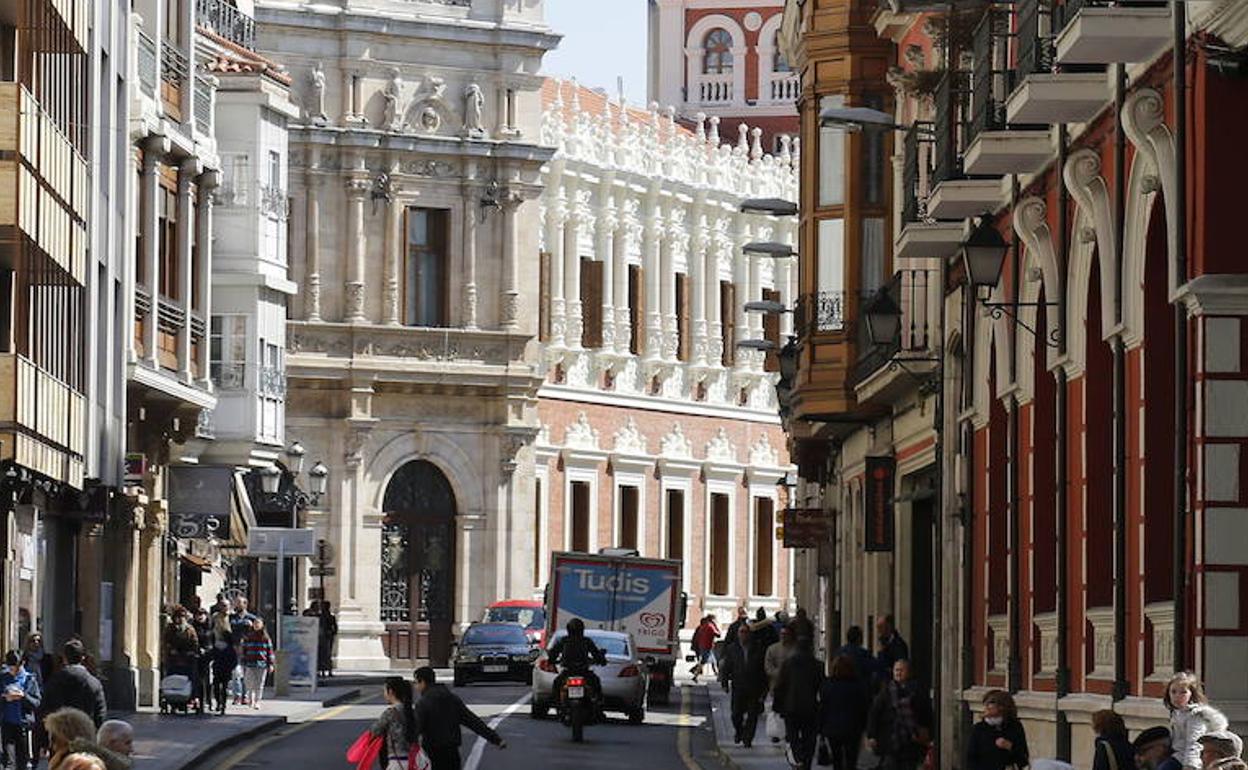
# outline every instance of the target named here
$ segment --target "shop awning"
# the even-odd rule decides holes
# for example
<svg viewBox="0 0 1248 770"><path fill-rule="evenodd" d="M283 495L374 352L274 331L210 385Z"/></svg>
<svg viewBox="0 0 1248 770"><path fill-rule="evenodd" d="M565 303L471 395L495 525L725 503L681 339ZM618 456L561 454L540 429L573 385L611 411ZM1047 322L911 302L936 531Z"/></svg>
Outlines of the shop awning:
<svg viewBox="0 0 1248 770"><path fill-rule="evenodd" d="M192 553L179 554L181 562L189 567L198 569L204 572L209 572L212 568L212 564L208 559Z"/></svg>

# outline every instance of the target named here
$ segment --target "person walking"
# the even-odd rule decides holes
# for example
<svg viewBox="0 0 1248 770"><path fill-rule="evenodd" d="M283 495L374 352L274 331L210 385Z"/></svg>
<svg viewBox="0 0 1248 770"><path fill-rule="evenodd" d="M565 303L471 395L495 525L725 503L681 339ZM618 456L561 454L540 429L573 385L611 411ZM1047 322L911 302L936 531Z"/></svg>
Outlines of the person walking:
<svg viewBox="0 0 1248 770"><path fill-rule="evenodd" d="M800 770L809 770L816 746L819 723L819 698L823 677L823 665L813 654L813 640L807 636L792 641L792 651L785 657L773 689L773 710L783 718L790 765ZM792 637L792 630L786 626L785 632Z"/></svg>
<svg viewBox="0 0 1248 770"><path fill-rule="evenodd" d="M88 715L97 729L106 719L107 704L103 688L99 680L84 666L85 649L81 641L72 638L61 648L65 665L50 678L43 692L42 711L48 714L64 707L72 707Z"/></svg>
<svg viewBox="0 0 1248 770"><path fill-rule="evenodd" d="M212 669L212 693L217 713L224 714L229 696L229 688L236 670L240 666L233 637L227 623L224 629L219 628L215 631L211 661Z"/></svg>
<svg viewBox="0 0 1248 770"><path fill-rule="evenodd" d="M832 661L829 678L823 681L820 691L819 732L827 743L834 770L856 770L858 756L866 723L868 704L867 693L853 660L845 654L838 654Z"/></svg>
<svg viewBox="0 0 1248 770"><path fill-rule="evenodd" d="M322 599L319 603L318 647L318 665L319 673L331 678L333 674L333 657L334 645L338 631L337 617L332 612L330 602Z"/></svg>
<svg viewBox="0 0 1248 770"><path fill-rule="evenodd" d="M0 691L3 695L3 706L0 715L0 766L20 770L29 770L32 766L31 732L34 725L36 712L41 702L38 676L24 668L21 654L16 650L11 650L5 656L3 669L0 673ZM10 745L12 749L12 762L10 762Z"/></svg>
<svg viewBox="0 0 1248 770"><path fill-rule="evenodd" d="M211 696L211 672L215 638L212 621L206 608L200 607L196 609L192 622L192 627L197 635L198 653L196 660L195 695L197 712L202 714L209 705L208 702Z"/></svg>
<svg viewBox="0 0 1248 770"><path fill-rule="evenodd" d="M743 606L738 606L735 617L726 630L724 636L725 641L729 643L735 642L740 626L749 624L747 608Z"/></svg>
<svg viewBox="0 0 1248 770"><path fill-rule="evenodd" d="M796 640L792 630L786 626L779 632L779 640L766 648L764 659L764 669L767 675L769 688L774 697L775 690L784 664L797 650Z"/></svg>
<svg viewBox="0 0 1248 770"><path fill-rule="evenodd" d="M1019 770L1029 765L1029 751L1023 726L1018 718L1016 705L1009 693L995 688L983 696L984 717L974 725L967 741L965 770L1005 770L1012 768Z"/></svg>
<svg viewBox="0 0 1248 770"><path fill-rule="evenodd" d="M894 665L899 660L909 660L909 652L908 645L897 630L894 619L891 613L883 616L876 621L876 631L878 647L876 657L877 662L876 673L878 678L885 679L892 674Z"/></svg>
<svg viewBox="0 0 1248 770"><path fill-rule="evenodd" d="M199 643L197 634L191 623L188 611L180 605L174 608L170 624L166 627L163 639L163 648L166 676L177 674L186 676L193 684L198 674Z"/></svg>
<svg viewBox="0 0 1248 770"><path fill-rule="evenodd" d="M756 611L755 619L750 625L751 631L754 635L755 640L762 650L766 650L773 644L779 641L779 633L773 620L767 617L766 611L761 607Z"/></svg>
<svg viewBox="0 0 1248 770"><path fill-rule="evenodd" d="M713 663L715 642L719 634L714 615L707 615L701 619L698 627L693 634L692 643L695 659L694 665L691 669L694 683L697 683L699 677L703 672L707 663Z"/></svg>
<svg viewBox="0 0 1248 770"><path fill-rule="evenodd" d="M719 675L723 688L731 693L731 718L735 733L734 742L751 748L768 685L764 662L764 652L747 624L738 628L737 640L726 643L719 668Z"/></svg>
<svg viewBox="0 0 1248 770"><path fill-rule="evenodd" d="M1169 680L1163 701L1169 711L1172 746L1175 757L1186 770L1199 770L1202 766L1199 740L1202 735L1227 730L1228 720L1221 712L1209 704L1200 680L1192 672L1184 671L1176 674Z"/></svg>
<svg viewBox="0 0 1248 770"><path fill-rule="evenodd" d="M922 760L929 742L932 719L932 709L926 693L912 680L910 663L905 659L895 661L892 671L892 678L877 694L869 711L867 729L868 745L881 759L881 766L886 770L914 770Z"/></svg>
<svg viewBox="0 0 1248 770"><path fill-rule="evenodd" d="M845 656L850 660L855 669L855 676L862 686L864 692L868 698L873 694L873 686L879 679L878 662L864 646L864 635L862 627L854 625L847 630L845 644L836 651L835 656Z"/></svg>
<svg viewBox="0 0 1248 770"><path fill-rule="evenodd" d="M232 608L228 616L232 637L236 646L235 651L241 663L242 652L241 645L247 634L251 631L252 623L256 616L248 611L248 600L241 596L237 596L233 599ZM231 676L235 705L246 702L246 689L242 666L240 664Z"/></svg>
<svg viewBox="0 0 1248 770"><path fill-rule="evenodd" d="M384 770L407 770L409 754L417 743L419 730L413 703L413 689L411 683L403 677L392 676L386 678L383 687L383 696L388 706L369 728L370 734L384 738L379 763Z"/></svg>
<svg viewBox="0 0 1248 770"><path fill-rule="evenodd" d="M421 746L431 762L432 770L460 770L462 764L459 750L462 740L461 728L466 727L502 750L507 744L498 733L467 707L460 698L443 685L437 683L434 668L422 667L415 671L416 688L421 695L415 707Z"/></svg>
<svg viewBox="0 0 1248 770"><path fill-rule="evenodd" d="M1094 747L1093 770L1131 770L1134 764L1135 753L1134 748L1128 739L1127 729L1121 715L1108 708L1093 713L1091 722L1095 736Z"/></svg>
<svg viewBox="0 0 1248 770"><path fill-rule="evenodd" d="M273 645L265 629L263 619L254 616L251 625L251 629L244 638L241 645L241 663L244 673L245 695L253 710L260 708L266 677L274 668Z"/></svg>

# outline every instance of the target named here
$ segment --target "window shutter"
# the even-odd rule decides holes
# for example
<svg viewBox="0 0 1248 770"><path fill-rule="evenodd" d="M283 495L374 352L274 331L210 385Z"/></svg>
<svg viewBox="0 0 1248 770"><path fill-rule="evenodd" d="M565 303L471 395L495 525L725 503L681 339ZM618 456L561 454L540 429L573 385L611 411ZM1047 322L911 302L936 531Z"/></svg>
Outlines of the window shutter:
<svg viewBox="0 0 1248 770"><path fill-rule="evenodd" d="M643 268L638 265L629 265L629 281L630 335L630 353L637 355L642 354L644 347L644 323L645 309L644 276Z"/></svg>
<svg viewBox="0 0 1248 770"><path fill-rule="evenodd" d="M735 325L736 319L735 308L736 304L735 285L727 281L721 281L721 320L723 353L722 358L722 366L731 367L735 362Z"/></svg>
<svg viewBox="0 0 1248 770"><path fill-rule="evenodd" d="M779 372L779 366L778 351L781 347L780 334L780 315L775 313L764 313L763 318L764 338L773 343L775 349L767 353L765 359L765 370L771 372ZM762 300L780 301L780 291L763 288L762 293Z"/></svg>
<svg viewBox="0 0 1248 770"><path fill-rule="evenodd" d="M539 341L545 342L549 340L550 334L550 308L551 294L550 279L551 257L550 252L540 252L539 258Z"/></svg>
<svg viewBox="0 0 1248 770"><path fill-rule="evenodd" d="M582 308L582 346L591 349L601 348L603 343L603 262L582 257L581 264L580 285Z"/></svg>
<svg viewBox="0 0 1248 770"><path fill-rule="evenodd" d="M690 299L691 279L687 274L679 273L675 275L676 283L676 305L678 336L677 358L681 361L689 361L691 356Z"/></svg>
<svg viewBox="0 0 1248 770"><path fill-rule="evenodd" d="M710 593L721 596L728 595L730 590L729 569L729 550L730 546L729 533L730 518L729 499L726 494L712 493L712 500L710 586Z"/></svg>

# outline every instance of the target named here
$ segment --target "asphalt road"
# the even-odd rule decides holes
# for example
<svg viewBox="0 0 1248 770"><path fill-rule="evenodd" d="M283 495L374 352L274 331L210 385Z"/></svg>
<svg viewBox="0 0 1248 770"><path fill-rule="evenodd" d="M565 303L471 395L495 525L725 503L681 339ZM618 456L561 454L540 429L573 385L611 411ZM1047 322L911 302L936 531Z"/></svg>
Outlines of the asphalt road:
<svg viewBox="0 0 1248 770"><path fill-rule="evenodd" d="M569 729L553 719L535 720L529 716L526 687L503 684L479 684L456 689L456 693L503 736L508 748L496 749L465 729L461 752L466 770L547 770L595 768L633 770L644 762L646 770L709 770L723 766L715 751L708 701L704 689L687 687L673 692L672 706L650 708L644 725L630 725L622 718L587 727L584 744L572 744ZM384 708L379 693L352 704L326 709L310 721L290 725L209 760L199 770L352 770L345 759L345 750Z"/></svg>

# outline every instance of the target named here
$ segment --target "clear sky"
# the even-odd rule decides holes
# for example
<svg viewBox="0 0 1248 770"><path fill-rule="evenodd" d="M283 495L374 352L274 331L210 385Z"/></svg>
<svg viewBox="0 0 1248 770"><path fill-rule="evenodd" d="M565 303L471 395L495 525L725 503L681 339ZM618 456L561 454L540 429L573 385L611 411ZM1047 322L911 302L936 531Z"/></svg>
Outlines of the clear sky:
<svg viewBox="0 0 1248 770"><path fill-rule="evenodd" d="M632 105L643 105L646 99L647 15L647 0L545 0L545 14L550 27L563 35L559 48L545 56L543 67L544 73L566 78L575 76L581 84L594 88L603 88L613 99L617 93L617 76L623 76L625 96Z"/></svg>

